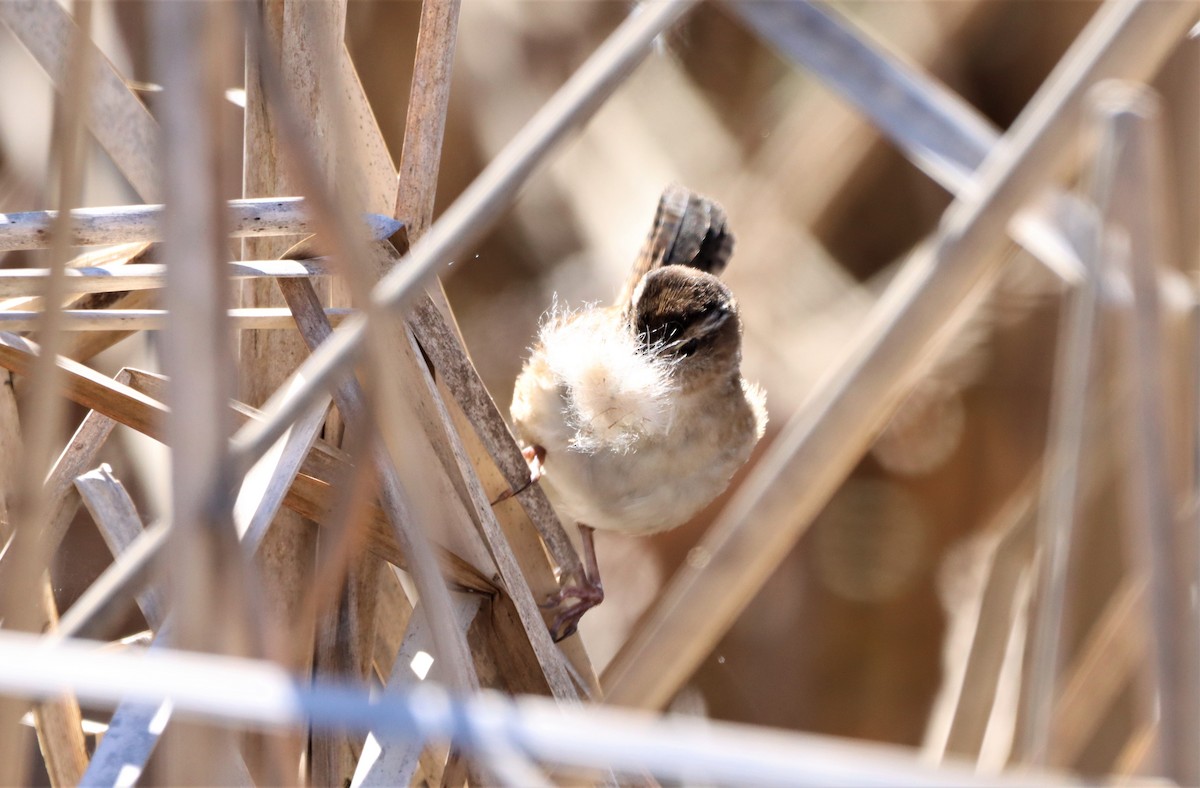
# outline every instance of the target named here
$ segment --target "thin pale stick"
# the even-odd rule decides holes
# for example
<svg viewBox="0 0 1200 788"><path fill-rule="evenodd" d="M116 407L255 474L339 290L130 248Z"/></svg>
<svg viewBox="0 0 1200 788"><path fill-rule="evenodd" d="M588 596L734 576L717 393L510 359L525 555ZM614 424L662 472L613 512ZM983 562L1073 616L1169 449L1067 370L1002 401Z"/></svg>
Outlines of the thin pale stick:
<svg viewBox="0 0 1200 788"><path fill-rule="evenodd" d="M316 347L330 335L331 327L321 316L318 299L309 282L301 280L279 282L280 288L289 304L302 336L310 347ZM365 427L369 415L363 392L355 380L351 379L344 382L335 392L335 398L345 421L359 429ZM382 490L384 509L389 512L398 512L404 506L403 502L391 499L398 489L397 484L385 483ZM340 533L327 547L335 554L343 552L348 543L356 539L356 534L350 530ZM382 446L374 450L376 463L384 463L384 458L378 454Z"/></svg>
<svg viewBox="0 0 1200 788"><path fill-rule="evenodd" d="M242 185L244 197L300 193L281 148L275 113L268 111L263 83L266 69L285 70L292 89L309 99L304 108L307 129L327 119L328 86L317 81L310 47L302 27L309 16L334 16L338 28L325 30L319 24L307 31L312 37L338 36L345 4L278 2L241 4L247 30L245 69L246 102ZM267 602L276 620L305 623L306 628L286 662L312 668L315 631L312 619L301 615L300 602L312 580L320 533L313 533L303 517L294 512L281 512L270 528L258 562L270 586ZM282 383L305 355L304 345L294 333L243 331L239 334L241 371L239 397L258 406ZM241 285L242 306L269 307L282 304L272 282L251 280ZM247 239L242 245L242 257L280 257L291 244L269 239ZM293 160L317 156L327 165L332 150L314 131L294 153ZM247 741L246 752L256 773L268 771L266 742ZM301 734L288 757L299 764L307 737ZM335 284L329 279L318 284L327 304ZM289 34L298 39L291 47L283 42ZM275 46L269 49L264 44L268 34ZM311 229L325 235L319 222ZM280 630L279 639L291 634Z"/></svg>
<svg viewBox="0 0 1200 788"><path fill-rule="evenodd" d="M804 66L862 111L915 165L953 194L962 193L975 187L975 172L999 137L995 127L978 111L939 82L909 66L861 33L824 2L796 2L758 3L725 2L724 7L760 37L790 59Z"/></svg>
<svg viewBox="0 0 1200 788"><path fill-rule="evenodd" d="M485 539L508 592L513 601L526 635L554 696L561 700L577 700L578 693L564 667L561 654L552 642L526 578L504 532L501 528L480 479L428 369L417 361L419 354L410 333L405 330L400 341L408 340L413 346L409 357L415 361L410 367L425 387L415 396L429 404L434 413L428 415L435 421L436 438L447 443L454 467L449 471L458 475L470 504L472 517ZM399 264L399 260L389 260L393 266ZM390 254L391 250L385 247L383 251Z"/></svg>
<svg viewBox="0 0 1200 788"><path fill-rule="evenodd" d="M275 730L310 724L325 730L374 730L426 739L458 739L467 746L486 731L542 762L623 771L647 770L663 778L686 781L700 777L719 783L768 785L884 783L890 785L1064 785L1062 776L1029 771L1018 774L977 775L971 767L953 763L935 769L920 761L916 750L675 715L667 719L613 708L570 708L540 697L513 697L486 692L465 699L431 684L380 702L365 689L319 680L309 683L267 661L163 650L110 652L103 645L69 640L47 649L43 640L25 633L0 633L0 690L29 697L71 689L90 703L108 707L127 696L151 704L171 697L176 716Z"/></svg>
<svg viewBox="0 0 1200 788"><path fill-rule="evenodd" d="M376 676L381 682L385 682L395 660L395 656L405 636L413 608L395 568L388 568L381 579L380 588L380 609L391 611L391 616L379 620L377 627L373 659Z"/></svg>
<svg viewBox="0 0 1200 788"><path fill-rule="evenodd" d="M233 525L234 481L226 454L234 423L227 404L235 392L236 371L231 330L224 320L230 290L223 264L227 250L224 193L229 159L224 155L220 114L226 88L237 80L232 68L238 56L235 8L225 4L164 4L152 6L153 59L165 89L161 109L164 198L163 233L165 255L170 261L165 299L169 316L160 356L169 378L166 432L171 453L171 526L167 555L176 640L178 647L236 654L259 650L255 635L267 624L250 620L255 610L246 563L241 560ZM218 782L224 779L226 755L235 748L230 733L197 726L166 739L165 782Z"/></svg>
<svg viewBox="0 0 1200 788"><path fill-rule="evenodd" d="M64 287L66 292L74 294L120 292L133 290L161 288L165 286L166 265L142 263L125 265L113 268L77 267L67 269ZM309 260L251 261L229 263L229 278L233 280L260 277L291 277L327 275L331 273L323 258L314 258ZM39 289L49 274L48 269L0 269L0 299L24 296Z"/></svg>
<svg viewBox="0 0 1200 788"><path fill-rule="evenodd" d="M170 701L156 705L125 701L116 708L104 737L98 745L81 784L85 786L104 786L130 780L132 774L140 775L157 744L171 714ZM75 483L115 559L135 544L143 529L136 508L122 485L111 473L111 469L105 465L76 478ZM162 648L170 642L170 627L165 624L165 606L161 590L156 586L151 586L137 594L137 601L147 621L156 634L152 648Z"/></svg>
<svg viewBox="0 0 1200 788"><path fill-rule="evenodd" d="M460 0L424 0L422 11L395 203L395 216L407 218L409 241L417 242L431 224L448 106ZM438 284L430 286L431 293L415 299L409 318L410 328L433 365L434 373L454 396L509 481L511 493L524 489L530 482L528 466L465 351ZM557 518L531 520L545 540L550 553L565 574L580 568L573 547Z"/></svg>
<svg viewBox="0 0 1200 788"><path fill-rule="evenodd" d="M82 254L70 261L69 267L96 267L112 270L126 264L140 260L149 252L151 245L147 243L136 243L105 248ZM86 360L129 335L128 331L99 334L73 332L64 339L63 355L77 360ZM151 305L152 295L144 291L132 291L117 295L105 294L88 294L73 297L63 303L64 309L92 308L100 305L110 308L139 308ZM0 301L0 311L24 309L33 310L42 308L42 298L35 296L27 296Z"/></svg>
<svg viewBox="0 0 1200 788"><path fill-rule="evenodd" d="M63 696L36 704L32 716L47 773L53 785L75 785L87 766L88 759L79 704L72 695ZM0 445L8 462L15 463L24 455L14 391L11 384L6 383L0 390ZM58 610L48 573L43 573L40 582L41 617L48 630L58 626ZM5 468L0 471L0 537L9 538L11 533L6 497L18 475L14 468ZM62 502L67 497L48 483L46 494L57 508L75 509ZM14 551L0 549L0 579L5 576L4 558L14 556Z"/></svg>
<svg viewBox="0 0 1200 788"><path fill-rule="evenodd" d="M827 85L867 116L913 163L955 196L971 196L976 186L975 172L1000 138L1000 131L971 105L934 78L907 63L905 58L888 50L886 44L863 33L826 3L798 2L725 2L724 7L791 61L813 72ZM1071 260L1063 261L1058 251L1064 241L1052 214L1043 207L1061 198L1062 193L1051 186L1042 206L1022 211L1008 229L1013 238L1059 275L1073 281L1081 273Z"/></svg>
<svg viewBox="0 0 1200 788"><path fill-rule="evenodd" d="M166 329L170 318L169 309L102 309L98 310L61 310L63 332L111 332L154 331ZM255 308L233 308L226 311L227 326L238 329L289 329L295 327L291 314L286 308L259 307ZM34 329L44 312L0 312L0 331L20 332ZM339 325L358 311L347 308L330 308L325 313L332 324Z"/></svg>
<svg viewBox="0 0 1200 788"><path fill-rule="evenodd" d="M126 612L122 603L135 597L150 579L154 560L161 555L170 532L169 524L165 521L159 521L146 528L101 574L63 615L58 628L54 634L58 638L90 637L106 633L115 619Z"/></svg>
<svg viewBox="0 0 1200 788"><path fill-rule="evenodd" d="M1111 81L1097 88L1095 109L1105 130L1100 160L1113 184L1100 203L1104 223L1106 263L1129 280L1133 294L1132 313L1122 325L1120 355L1125 379L1132 381L1132 398L1125 412L1124 434L1129 442L1129 534L1136 570L1149 578L1150 618L1153 634L1150 644L1158 691L1160 752L1165 773L1183 785L1200 782L1200 753L1192 744L1199 732L1193 693L1197 691L1196 666L1190 664L1195 647L1194 616L1188 615L1190 590L1181 574L1181 545L1175 524L1176 500L1172 483L1166 417L1167 404L1164 329L1156 271L1171 266L1164 156L1159 138L1161 109L1158 99L1146 86Z"/></svg>
<svg viewBox="0 0 1200 788"><path fill-rule="evenodd" d="M423 0L402 150L396 190L394 216L407 221L410 240L416 242L431 224L450 93L450 78L453 64L461 0Z"/></svg>
<svg viewBox="0 0 1200 788"><path fill-rule="evenodd" d="M1081 499L1080 473L1085 461L1085 428L1087 413L1095 398L1089 394L1097 346L1097 304L1101 270L1098 243L1099 227L1093 223L1074 229L1086 268L1083 279L1069 291L1059 330L1045 468L1038 519L1037 591L1031 640L1031 657L1023 687L1022 705L1026 713L1022 735L1023 760L1036 765L1048 764L1051 726L1062 661L1061 640L1065 621L1069 563ZM1096 187L1104 191L1114 186L1098 177Z"/></svg>
<svg viewBox="0 0 1200 788"><path fill-rule="evenodd" d="M72 224L69 246L107 245L139 241L163 241L164 206L160 205L130 205L124 206L73 209L70 213ZM227 202L227 228L230 236L237 238L258 238L311 235L315 230L310 207L301 196L272 198L236 199ZM51 229L60 214L56 211L0 214L0 251L47 248L51 245ZM375 239L387 238L403 227L403 222L376 214L364 214L361 220L367 232Z"/></svg>
<svg viewBox="0 0 1200 788"><path fill-rule="evenodd" d="M105 736L97 747L82 784L88 786L113 785L128 779L135 770L139 775L156 747L170 714L169 702L159 705L122 702L115 711ZM75 484L115 559L124 554L144 531L133 501L107 465L76 477ZM156 634L152 647L161 648L169 641L168 628L163 627L166 611L162 588L151 584L136 595L137 602L150 627Z"/></svg>
<svg viewBox="0 0 1200 788"><path fill-rule="evenodd" d="M21 630L38 628L43 617L37 588L49 561L43 545L41 524L46 521L53 507L43 483L64 429L66 402L57 394L59 370L55 361L62 341L60 305L63 299L64 270L71 256L69 211L81 202L87 154L84 144L85 113L84 98L89 95L90 49L86 44L91 18L91 4L85 0L77 6L78 26L71 30L69 48L63 60L62 91L56 95L51 154L55 172L59 214L50 230L50 275L41 294L47 306L37 325L38 336L51 354L35 363L31 379L31 398L40 405L30 413L24 444L25 460L20 473L12 510L13 539L7 551L12 553L11 568L0 591L0 610L5 627ZM20 784L26 781L27 757L13 751L22 738L11 734L10 726L16 726L24 711L17 702L0 698L0 784Z"/></svg>
<svg viewBox="0 0 1200 788"><path fill-rule="evenodd" d="M670 699L766 581L867 448L924 367L946 346L995 269L1007 222L1016 210L1070 161L1064 153L1074 138L1077 117L1086 90L1099 79L1114 74L1137 76L1152 73L1192 21L1192 9L1186 5L1124 2L1102 7L998 147L979 170L977 197L957 200L947 212L934 243L918 251L893 282L847 357L814 393L744 483L697 548L705 560L681 569L607 672L606 688L613 702L658 709Z"/></svg>
<svg viewBox="0 0 1200 788"><path fill-rule="evenodd" d="M1011 634L1019 613L1016 599L1022 576L1028 572L1034 549L1033 519L1037 477L1032 474L1010 498L986 530L998 530L1004 532L995 548L979 607L976 625L963 671L957 700L944 744L938 755L979 759L994 706Z"/></svg>

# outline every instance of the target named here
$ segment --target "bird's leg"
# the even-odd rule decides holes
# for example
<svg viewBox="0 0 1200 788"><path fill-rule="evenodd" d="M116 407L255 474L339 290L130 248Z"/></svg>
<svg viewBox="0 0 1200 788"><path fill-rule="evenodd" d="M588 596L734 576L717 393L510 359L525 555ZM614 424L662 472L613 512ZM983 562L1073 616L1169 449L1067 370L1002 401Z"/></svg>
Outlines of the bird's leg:
<svg viewBox="0 0 1200 788"><path fill-rule="evenodd" d="M545 608L560 608L550 628L553 639L557 642L575 633L579 622L584 613L601 603L604 599L604 592L600 576L594 543L594 528L580 523L583 558L583 567L582 578L569 578L550 599L541 606ZM569 600L575 600L564 605Z"/></svg>

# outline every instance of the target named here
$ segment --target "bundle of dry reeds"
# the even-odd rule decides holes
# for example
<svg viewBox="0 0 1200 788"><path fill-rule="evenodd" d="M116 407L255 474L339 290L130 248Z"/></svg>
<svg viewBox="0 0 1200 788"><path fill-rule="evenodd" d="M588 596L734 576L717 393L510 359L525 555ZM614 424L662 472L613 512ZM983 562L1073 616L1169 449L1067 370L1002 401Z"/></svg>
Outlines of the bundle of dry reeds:
<svg viewBox="0 0 1200 788"><path fill-rule="evenodd" d="M293 0L229 3L6 0L0 21L54 87L47 168L28 168L22 121L0 113L0 360L9 384L0 388L0 784L252 783L338 785L1057 783L1077 773L1200 780L1200 539L1200 365L1197 90L1196 3L1116 0L1082 11L987 3L853 4L655 0L637 5ZM610 600L583 620L582 634L553 642L544 605L581 561L502 416L520 358L551 292L598 301L637 252L659 191L673 179L721 199L740 243L728 276L746 319L746 369L768 389L773 432L733 489L690 526L652 540L601 540ZM1064 52L1049 74L1002 63L1005 88L1030 83L1016 118L988 117L964 98L971 41L1036 28L1028 43L1049 68L1048 35L1057 30Z"/></svg>

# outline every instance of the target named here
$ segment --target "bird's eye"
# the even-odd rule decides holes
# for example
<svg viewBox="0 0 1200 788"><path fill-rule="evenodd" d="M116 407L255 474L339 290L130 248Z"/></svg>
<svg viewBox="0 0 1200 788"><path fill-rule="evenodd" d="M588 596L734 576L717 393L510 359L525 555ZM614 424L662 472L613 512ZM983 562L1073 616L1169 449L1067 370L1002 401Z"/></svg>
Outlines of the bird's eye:
<svg viewBox="0 0 1200 788"><path fill-rule="evenodd" d="M678 321L670 321L665 323L662 329L662 340L666 342L670 342L680 335L683 331L683 327Z"/></svg>
<svg viewBox="0 0 1200 788"><path fill-rule="evenodd" d="M699 340L694 338L688 341L680 347L678 354L683 357L688 357L695 353L699 346Z"/></svg>

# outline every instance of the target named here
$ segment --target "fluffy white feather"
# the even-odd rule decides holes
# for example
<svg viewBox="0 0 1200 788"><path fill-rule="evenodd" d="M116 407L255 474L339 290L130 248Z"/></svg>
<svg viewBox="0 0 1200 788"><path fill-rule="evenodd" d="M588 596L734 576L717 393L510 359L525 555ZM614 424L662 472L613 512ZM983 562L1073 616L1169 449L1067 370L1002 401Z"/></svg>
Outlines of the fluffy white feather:
<svg viewBox="0 0 1200 788"><path fill-rule="evenodd" d="M607 450L622 453L630 451L642 437L663 434L671 427L675 388L670 375L672 360L657 354L640 352L637 341L627 327L604 309L589 307L575 313L567 313L555 307L542 325L539 336L545 360L563 395L565 420L575 433L570 443L570 449L587 453Z"/></svg>

